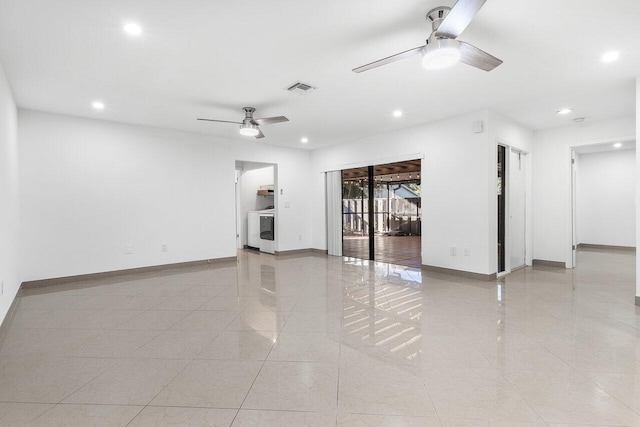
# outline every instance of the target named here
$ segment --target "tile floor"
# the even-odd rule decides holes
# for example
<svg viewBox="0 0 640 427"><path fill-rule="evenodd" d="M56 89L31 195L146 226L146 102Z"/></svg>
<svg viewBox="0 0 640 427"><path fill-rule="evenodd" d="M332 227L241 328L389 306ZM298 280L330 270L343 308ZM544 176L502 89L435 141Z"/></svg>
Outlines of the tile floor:
<svg viewBox="0 0 640 427"><path fill-rule="evenodd" d="M0 343L0 426L383 426L640 426L640 310L634 306L634 253L582 251L577 269L527 268L495 282L474 281L359 260L317 256L281 257L241 252L239 265L172 271L82 283L72 283L24 291L12 318L4 326Z"/></svg>

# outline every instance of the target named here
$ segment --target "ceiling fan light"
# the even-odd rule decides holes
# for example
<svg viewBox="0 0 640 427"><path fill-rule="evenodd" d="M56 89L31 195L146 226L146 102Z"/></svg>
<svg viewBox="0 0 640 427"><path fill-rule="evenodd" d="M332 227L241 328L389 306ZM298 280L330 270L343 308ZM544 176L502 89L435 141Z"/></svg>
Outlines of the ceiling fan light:
<svg viewBox="0 0 640 427"><path fill-rule="evenodd" d="M239 130L240 134L246 136L257 136L259 133L258 127L252 124L241 124Z"/></svg>
<svg viewBox="0 0 640 427"><path fill-rule="evenodd" d="M456 40L443 38L444 39L431 38L422 51L422 64L425 69L432 70L438 70L450 67L456 64L460 59L460 45Z"/></svg>

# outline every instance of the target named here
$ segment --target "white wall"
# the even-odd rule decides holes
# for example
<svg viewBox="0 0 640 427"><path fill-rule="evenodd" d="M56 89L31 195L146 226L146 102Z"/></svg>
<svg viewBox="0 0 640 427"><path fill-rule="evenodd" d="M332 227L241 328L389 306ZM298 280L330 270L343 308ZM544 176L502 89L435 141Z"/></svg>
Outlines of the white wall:
<svg viewBox="0 0 640 427"><path fill-rule="evenodd" d="M23 215L22 249L25 281L179 262L235 256L235 193L234 189L235 161L242 160L277 164L279 186L284 190L277 203L289 202L290 208L279 206L278 231L279 250L303 249L310 246L310 228L305 181L309 168L308 151L275 147L262 142L230 141L215 137L24 110L20 110L18 119L21 148L21 204ZM133 246L133 254L125 254L127 245ZM169 252L160 251L161 244L167 244Z"/></svg>
<svg viewBox="0 0 640 427"><path fill-rule="evenodd" d="M534 137L533 178L533 205L534 259L562 262L571 268L572 264L571 243L572 239L571 220L571 147L607 142L631 140L635 139L635 117L624 117L545 130L535 132Z"/></svg>
<svg viewBox="0 0 640 427"><path fill-rule="evenodd" d="M274 185L274 167L270 166L264 168L248 170L243 171L240 177L241 197L241 210L242 232L241 234L243 246L247 244L247 212L265 209L269 206L273 206L275 202L275 195L271 196L258 196L257 192L261 185Z"/></svg>
<svg viewBox="0 0 640 427"><path fill-rule="evenodd" d="M636 154L634 149L583 154L578 155L576 161L576 213L577 243L619 246L635 247L635 179L636 169L635 158Z"/></svg>
<svg viewBox="0 0 640 427"><path fill-rule="evenodd" d="M3 69L0 64L0 279L3 283L0 296L0 325L5 317L18 291L21 281L21 271L19 259L20 216L19 207L19 176L18 153L17 118L16 105Z"/></svg>
<svg viewBox="0 0 640 427"><path fill-rule="evenodd" d="M520 141L520 136L511 136L509 129L521 128L506 119L492 130L489 123L490 111L480 111L453 118L365 138L351 143L337 145L314 151L312 160L314 173L311 190L313 197L311 206L314 228L313 244L315 248L326 249L326 235L324 171L424 157L422 163L422 264L484 274L496 273L497 244L494 210L497 204L495 192L495 173L496 161L495 140L498 136ZM478 121L484 121L486 131L474 134L473 126ZM457 256L450 256L449 251L450 245L457 248ZM470 248L471 256L463 256L463 248Z"/></svg>

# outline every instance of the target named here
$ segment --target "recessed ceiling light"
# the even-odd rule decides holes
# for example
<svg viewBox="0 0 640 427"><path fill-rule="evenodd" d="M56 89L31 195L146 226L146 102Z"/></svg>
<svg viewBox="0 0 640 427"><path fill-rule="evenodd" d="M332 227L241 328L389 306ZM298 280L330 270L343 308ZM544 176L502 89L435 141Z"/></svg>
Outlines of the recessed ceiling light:
<svg viewBox="0 0 640 427"><path fill-rule="evenodd" d="M620 53L617 51L612 51L605 53L601 58L603 62L608 63L615 61L620 58Z"/></svg>
<svg viewBox="0 0 640 427"><path fill-rule="evenodd" d="M576 123L581 123L585 121L585 118L583 117L579 117L572 120Z"/></svg>
<svg viewBox="0 0 640 427"><path fill-rule="evenodd" d="M123 29L128 35L133 36L137 36L141 35L142 31L142 29L140 25L134 22L128 22L123 25Z"/></svg>
<svg viewBox="0 0 640 427"><path fill-rule="evenodd" d="M620 148L622 147L622 143L615 143L614 146L614 148Z"/></svg>
<svg viewBox="0 0 640 427"><path fill-rule="evenodd" d="M302 138L301 139L301 143L304 143L305 144L309 142L308 138L304 137Z"/></svg>
<svg viewBox="0 0 640 427"><path fill-rule="evenodd" d="M92 103L92 107L97 110L103 110L105 109L105 105L103 102L99 101L95 101Z"/></svg>
<svg viewBox="0 0 640 427"><path fill-rule="evenodd" d="M559 110L558 109L557 114L564 115L571 113L574 110L570 108L563 108Z"/></svg>
<svg viewBox="0 0 640 427"><path fill-rule="evenodd" d="M403 113L401 110L395 110L393 113L393 117L399 118L400 117L404 114Z"/></svg>

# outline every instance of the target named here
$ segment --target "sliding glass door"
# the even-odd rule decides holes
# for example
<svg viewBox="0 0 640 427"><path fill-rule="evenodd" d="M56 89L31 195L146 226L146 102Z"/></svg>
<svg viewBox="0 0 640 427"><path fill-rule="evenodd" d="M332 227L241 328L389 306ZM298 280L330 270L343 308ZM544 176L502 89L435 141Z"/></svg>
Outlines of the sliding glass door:
<svg viewBox="0 0 640 427"><path fill-rule="evenodd" d="M369 194L368 172L367 168L360 168L347 171L343 171L342 211L343 217L343 256L365 259L369 259Z"/></svg>
<svg viewBox="0 0 640 427"><path fill-rule="evenodd" d="M421 160L411 161L357 168L342 171L343 183L343 256L373 260L415 267L421 267L421 183L420 176Z"/></svg>

